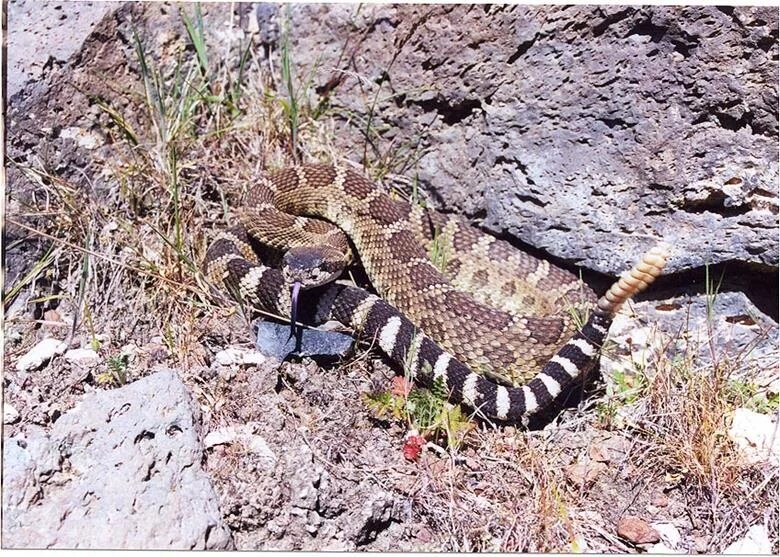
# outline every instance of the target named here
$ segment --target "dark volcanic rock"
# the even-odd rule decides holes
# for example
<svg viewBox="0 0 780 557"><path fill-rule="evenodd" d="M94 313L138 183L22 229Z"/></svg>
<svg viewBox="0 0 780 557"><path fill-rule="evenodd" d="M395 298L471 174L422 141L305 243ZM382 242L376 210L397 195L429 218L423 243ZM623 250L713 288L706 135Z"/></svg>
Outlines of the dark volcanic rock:
<svg viewBox="0 0 780 557"><path fill-rule="evenodd" d="M775 268L778 263L777 58L778 16L775 8L654 7L396 6L306 5L292 10L295 62L306 68L316 59L315 89L323 94L336 84L331 100L338 113L350 116L339 131L341 146L357 160L362 154L370 118L368 158L371 167L384 163L393 172L414 176L445 210L463 211L486 227L585 267L614 274L624 269L644 250L663 237L677 248L670 272L722 261L744 261Z"/></svg>

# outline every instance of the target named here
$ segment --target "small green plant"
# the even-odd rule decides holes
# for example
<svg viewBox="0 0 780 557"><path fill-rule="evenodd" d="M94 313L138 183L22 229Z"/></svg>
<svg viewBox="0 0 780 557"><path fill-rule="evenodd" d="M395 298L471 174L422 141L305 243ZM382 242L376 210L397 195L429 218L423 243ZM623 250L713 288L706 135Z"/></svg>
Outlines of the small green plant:
<svg viewBox="0 0 780 557"><path fill-rule="evenodd" d="M735 380L730 380L727 384L727 390L726 397L729 398L736 407L743 407L754 411L760 413L768 414L777 411L780 406L780 396L776 393L762 394L756 384L745 381Z"/></svg>
<svg viewBox="0 0 780 557"><path fill-rule="evenodd" d="M462 442L465 436L474 426L458 405L454 405L446 401L448 394L446 386L442 378L436 378L431 388L419 387L412 384L410 371L412 362L417 358L416 354L411 353L405 358L404 377L395 377L393 388L389 391L380 391L364 395L364 399L377 418L404 421L410 430L416 430L425 439L445 439L450 448L457 448ZM423 366L422 374L428 376L433 374L427 361Z"/></svg>
<svg viewBox="0 0 780 557"><path fill-rule="evenodd" d="M608 429L613 428L616 424L617 412L620 406L613 401L615 400L609 399L604 402L599 402L596 406L596 412L597 420L601 427Z"/></svg>
<svg viewBox="0 0 780 557"><path fill-rule="evenodd" d="M289 28L289 13L288 17L284 18L283 23L281 46L281 63L282 79L287 91L287 98L286 102L282 101L284 110L289 123L291 138L291 150L293 154L297 153L297 142L299 118L299 109L298 100L293 81L293 65L290 51Z"/></svg>
<svg viewBox="0 0 780 557"><path fill-rule="evenodd" d="M640 373L629 373L622 371L617 371L613 374L613 378L615 385L613 395L617 397L624 404L632 404L641 396L642 392L647 386L647 381L644 375Z"/></svg>
<svg viewBox="0 0 780 557"><path fill-rule="evenodd" d="M445 439L449 447L456 448L461 444L465 436L474 427L460 407L449 403L436 392L446 390L440 380L438 386L434 385L432 389L413 386L406 395L389 391L374 392L364 395L365 401L376 417L380 419L403 421L407 423L408 428L416 430L426 439L437 440Z"/></svg>
<svg viewBox="0 0 780 557"><path fill-rule="evenodd" d="M622 407L636 403L647 388L648 380L640 368L635 364L636 372L617 370L611 374L612 381L607 382L607 393L604 401L599 403L596 408L597 416L603 427L608 428L615 426L618 415L618 410Z"/></svg>
<svg viewBox="0 0 780 557"><path fill-rule="evenodd" d="M121 386L127 383L127 370L129 363L129 354L121 354L109 357L107 361L107 371L97 375L96 380L99 385L108 386Z"/></svg>

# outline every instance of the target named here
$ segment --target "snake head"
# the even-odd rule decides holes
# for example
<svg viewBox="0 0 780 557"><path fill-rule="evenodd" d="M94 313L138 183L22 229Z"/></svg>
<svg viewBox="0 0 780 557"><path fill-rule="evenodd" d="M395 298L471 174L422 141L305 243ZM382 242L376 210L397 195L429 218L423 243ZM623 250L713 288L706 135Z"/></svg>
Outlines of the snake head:
<svg viewBox="0 0 780 557"><path fill-rule="evenodd" d="M286 252L282 261L282 272L287 284L292 285L300 282L300 288L304 290L324 285L337 279L343 271L345 267L344 255L334 248L327 246L304 246L293 248Z"/></svg>
<svg viewBox="0 0 780 557"><path fill-rule="evenodd" d="M291 287L291 336L295 334L300 291L324 285L337 279L343 271L346 264L345 256L334 248L327 246L304 246L292 248L286 252L282 261L282 272L286 283Z"/></svg>

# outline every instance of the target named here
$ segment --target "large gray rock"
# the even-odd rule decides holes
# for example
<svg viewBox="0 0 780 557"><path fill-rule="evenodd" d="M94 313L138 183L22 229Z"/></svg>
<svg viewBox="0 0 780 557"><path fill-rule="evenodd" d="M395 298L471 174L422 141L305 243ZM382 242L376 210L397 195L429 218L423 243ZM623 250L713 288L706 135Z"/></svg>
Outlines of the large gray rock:
<svg viewBox="0 0 780 557"><path fill-rule="evenodd" d="M485 226L588 268L613 274L626 269L638 254L662 237L677 248L669 272L724 261L752 262L766 269L778 266L777 56L778 16L776 8L528 6L395 6L303 5L292 8L292 50L301 77L316 63L313 91L323 93L337 84L330 94L333 113L344 117L337 131L340 147L359 161L368 135L368 165L378 173L388 170L416 178L444 209L464 212ZM261 27L272 22L265 13Z"/></svg>
<svg viewBox="0 0 780 557"><path fill-rule="evenodd" d="M261 57L281 47L280 21L289 15L290 45L297 81L312 85L297 92L328 108L323 114L336 120L336 146L352 161L364 161L370 174L415 180L438 207L470 215L476 223L587 269L615 274L627 268L641 252L661 238L676 246L667 272L699 268L706 263L743 262L776 273L778 262L777 60L778 14L773 8L405 5L297 5L282 10L276 5L238 5L239 22L256 43ZM151 53L163 52L184 30L175 6L126 5L105 19L64 67L9 99L9 156L27 164L44 145L52 170L77 184L89 175L98 192L116 187L102 177L109 151L100 133L109 118L89 99L106 98L137 127L143 125L115 89L141 92L133 48L133 30L138 30ZM212 44L219 44L226 10L203 8ZM9 169L10 191L25 182L13 165ZM25 264L11 265L9 281ZM12 238L23 232L8 228Z"/></svg>
<svg viewBox="0 0 780 557"><path fill-rule="evenodd" d="M199 410L175 372L164 371L144 378L120 389L92 393L58 420L48 434L39 429L28 430L25 436L5 439L3 455L3 546L15 548L227 549L233 546L230 532L223 524L215 493L208 477L201 467L202 451L196 419Z"/></svg>

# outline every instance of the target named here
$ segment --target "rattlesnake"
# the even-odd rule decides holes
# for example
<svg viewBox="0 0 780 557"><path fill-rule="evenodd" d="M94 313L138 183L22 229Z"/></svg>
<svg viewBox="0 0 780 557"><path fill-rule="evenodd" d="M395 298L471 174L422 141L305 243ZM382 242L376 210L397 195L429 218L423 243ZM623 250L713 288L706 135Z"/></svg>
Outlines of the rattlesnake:
<svg viewBox="0 0 780 557"><path fill-rule="evenodd" d="M208 248L203 267L211 281L258 308L289 316L291 311L290 276L260 263L253 247L253 239L280 251L315 244L322 246L324 274L336 275L355 250L378 296L356 287L333 282L305 293L303 302L310 305L315 323L333 319L376 341L381 350L418 381L430 385L440 378L454 402L464 402L491 418L516 421L547 406L571 381L591 369L614 315L624 301L645 288L662 272L668 255L665 244L652 249L599 299L573 275L470 226L465 220L395 200L354 171L339 166L314 165L289 168L262 177L249 194L240 215L241 225L223 232ZM584 307L591 308L588 320L577 330L575 316ZM449 255L434 264L425 248ZM459 289L472 287L471 296Z"/></svg>

